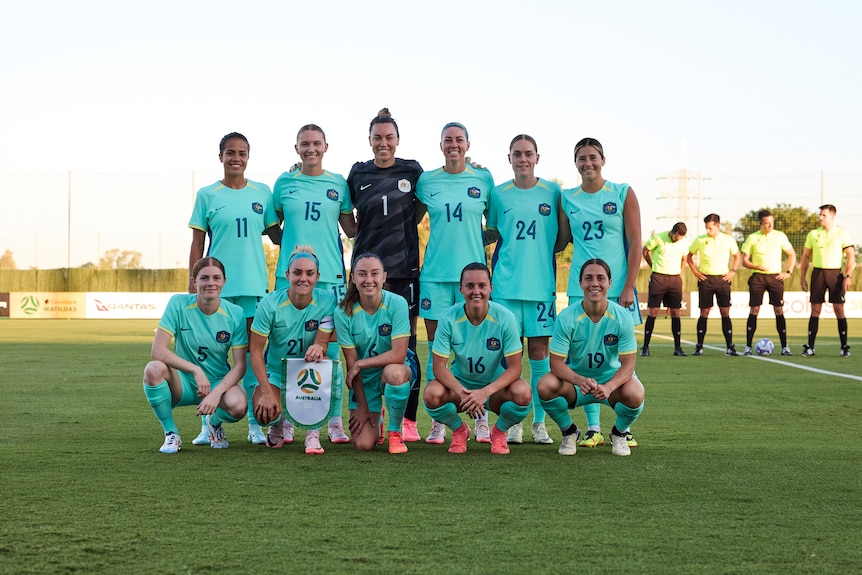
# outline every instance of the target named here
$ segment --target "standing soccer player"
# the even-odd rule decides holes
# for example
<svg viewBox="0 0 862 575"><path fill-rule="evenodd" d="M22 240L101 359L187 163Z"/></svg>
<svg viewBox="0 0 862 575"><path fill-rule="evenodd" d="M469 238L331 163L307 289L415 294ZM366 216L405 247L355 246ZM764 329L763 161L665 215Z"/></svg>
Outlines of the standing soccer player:
<svg viewBox="0 0 862 575"><path fill-rule="evenodd" d="M374 253L380 256L387 271L387 289L404 297L409 307L411 330L408 347L416 353L416 326L419 309L419 242L417 226L426 212L425 207L415 196L419 178L423 171L418 161L395 158L396 149L400 141L398 126L387 108L383 108L371 122L369 129L369 140L374 156L372 160L354 163L347 180L351 199L357 215L357 227L353 254ZM421 440L416 424L421 374L413 382L404 417L402 435L404 442L415 442Z"/></svg>
<svg viewBox="0 0 862 575"><path fill-rule="evenodd" d="M611 432L612 454L622 456L630 455L630 450L624 430L630 427L642 412L644 400L644 388L634 371L637 346L631 315L626 309L609 300L607 295L612 282L610 265L600 259L590 259L580 269L579 281L585 296L559 313L550 346L551 360L551 372L543 377L539 385L539 393L546 411L559 426L564 436L558 451L562 455L576 455L580 432L567 410L589 403L609 405L616 413L616 423Z"/></svg>
<svg viewBox="0 0 862 575"><path fill-rule="evenodd" d="M813 265L810 296L811 312L808 329L808 344L803 346L802 356L815 356L814 346L819 326L819 318L827 289L829 293L829 301L833 306L837 321L842 357L850 357L850 347L847 343L847 323L844 307L845 295L851 284L852 274L855 268L855 248L848 232L835 224L836 207L830 203L820 206L819 220L822 227L810 231L807 235L801 260L801 287L803 291L808 291L809 284L806 278L809 262ZM840 270L844 259L844 273Z"/></svg>
<svg viewBox="0 0 862 575"><path fill-rule="evenodd" d="M687 233L687 227L684 222L677 222L670 231L655 233L646 243L643 248L643 256L652 271L649 282L648 297L648 315L644 329L644 342L640 356L650 356L649 346L659 308L663 304L670 311L672 332L674 343L674 356L686 356L681 347L681 324L680 313L683 295L681 274L686 262L688 247L687 242L683 241Z"/></svg>
<svg viewBox="0 0 862 575"><path fill-rule="evenodd" d="M474 418L484 415L488 409L498 414L499 418L490 432L491 454L509 454L505 431L522 421L529 412L531 399L530 385L520 377L522 353L521 337L514 315L504 307L490 300L492 288L490 272L484 263L474 262L464 267L459 284L465 302L453 305L440 315L437 338L434 345L433 358L435 379L428 382L423 397L426 409L434 421L441 422L452 429L452 438L448 451L452 453L465 453L470 430L457 413L463 411ZM450 367L449 362L450 355L455 356Z"/></svg>
<svg viewBox="0 0 862 575"><path fill-rule="evenodd" d="M445 158L445 165L435 170L424 172L419 178L416 196L426 207L430 220L430 234L420 275L420 315L425 321L429 350L428 362L426 366L426 380L433 380L433 346L438 321L443 311L462 300L459 290L460 272L468 262L486 262L482 229L482 219L487 207L490 193L494 186L493 178L487 169L475 168L467 163L466 154L470 146L467 129L461 123L451 122L444 126L441 136L440 148ZM490 432L486 415L476 422L476 441L490 443ZM445 427L435 421L425 442L438 444L445 442Z"/></svg>
<svg viewBox="0 0 862 575"><path fill-rule="evenodd" d="M287 272L291 252L296 245L310 245L318 257L320 277L317 288L330 290L339 302L344 296L346 287L342 245L339 232L339 223L348 237L355 236L356 226L347 181L340 175L323 170L323 159L328 147L323 129L314 124L307 124L298 131L295 149L301 160L301 170L283 173L276 181L273 190L276 214L283 222L282 243L276 273L276 289L288 288ZM333 382L333 392L336 396L336 405L329 421L328 436L333 443L348 443L349 439L343 431L342 415L343 371L336 367ZM334 341L329 344L327 355L336 362L340 358L338 344ZM292 425L285 423L285 434L292 433Z"/></svg>
<svg viewBox="0 0 862 575"><path fill-rule="evenodd" d="M559 209L561 190L559 184L535 177L535 167L539 160L536 141L530 136L522 134L515 137L510 144L508 158L514 173L514 179L494 188L491 193L486 228L499 234L492 262L494 284L492 298L515 315L521 336L526 337L531 372L530 379L533 411L532 438L534 443L547 444L553 443L546 430L545 414L538 397L537 387L539 379L549 371L548 344L556 316L556 276L554 250L559 230L557 213ZM507 443L520 444L523 440L522 426L520 422L508 429Z"/></svg>
<svg viewBox="0 0 862 575"><path fill-rule="evenodd" d="M563 191L560 216L561 238L573 239L573 252L567 291L570 305L585 296L576 273L579 268L588 259L599 258L608 263L616 281L611 286L607 297L630 311L635 325L642 322L635 289L642 257L641 219L638 198L629 184L617 184L605 180L602 174L605 158L601 143L593 138L583 138L574 147L574 160L582 180L581 186ZM588 426L587 432L579 446L594 447L605 444L601 432L599 404L586 404L584 408ZM626 428L629 447L637 447L637 442Z"/></svg>
<svg viewBox="0 0 862 575"><path fill-rule="evenodd" d="M257 304L266 294L268 286L266 264L261 237L265 232L275 244L279 244L281 234L270 188L266 185L246 179L244 174L249 160L250 146L245 136L236 132L224 135L219 146L219 158L224 170L224 179L198 191L189 225L192 230L189 264L189 271L203 255L206 239L210 239L206 255L218 258L230 272L232 280L222 292L222 299L241 306L246 318L247 332L251 325ZM265 443L265 438L249 404L248 413L249 425L248 440L256 444ZM249 400L256 383L249 361L242 382ZM209 433L203 421L200 434L193 441L194 445L209 443ZM194 279L190 276L189 293L194 293Z"/></svg>
<svg viewBox="0 0 862 575"><path fill-rule="evenodd" d="M782 356L792 356L791 351L787 344L786 323L783 310L784 280L790 277L796 261L796 253L785 233L774 229L774 216L767 210L761 210L758 214L760 229L750 235L745 239L741 248L743 266L753 270L748 280L750 299L749 303L750 311L747 321L745 355L752 355L752 344L756 330L758 314L763 301L764 291L769 293L769 304L773 306L777 331L780 339ZM782 268L782 252L787 254L788 260L786 268Z"/></svg>
<svg viewBox="0 0 862 575"><path fill-rule="evenodd" d="M709 214L704 219L706 234L696 237L689 248L687 263L698 280L698 285L700 316L697 323L697 343L693 356L703 356L703 344L707 329L707 321L715 298L720 310L722 329L726 343L725 356L739 356L732 341L732 323L729 316L731 301L731 282L737 271L740 260L740 252L735 240L731 236L720 231L720 217L716 214ZM693 262L696 253L698 257L698 263Z"/></svg>

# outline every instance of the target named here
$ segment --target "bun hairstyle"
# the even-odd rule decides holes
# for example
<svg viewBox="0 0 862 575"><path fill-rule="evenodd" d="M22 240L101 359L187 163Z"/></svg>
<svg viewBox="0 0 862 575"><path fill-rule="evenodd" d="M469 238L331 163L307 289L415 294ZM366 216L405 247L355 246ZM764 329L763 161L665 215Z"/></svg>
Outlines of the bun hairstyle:
<svg viewBox="0 0 862 575"><path fill-rule="evenodd" d="M301 134L305 131L317 131L322 134L324 143L326 142L326 137L324 132L322 128L315 124L307 124L302 126L297 133L297 142Z"/></svg>
<svg viewBox="0 0 862 575"><path fill-rule="evenodd" d="M526 134L519 134L512 140L510 144L509 151L511 152L514 146L518 141L525 140L530 142L533 146L536 153L538 153L537 144L534 138Z"/></svg>
<svg viewBox="0 0 862 575"><path fill-rule="evenodd" d="M399 130L397 124L391 115L389 109L384 107L378 113L376 117L372 119L369 128L369 135L376 124L391 124L394 126L396 133L396 137L400 138Z"/></svg>
<svg viewBox="0 0 862 575"><path fill-rule="evenodd" d="M228 141L235 138L244 141L250 153L250 145L248 140L243 134L236 132L231 132L223 137L220 141L219 148L219 155L223 154L225 148Z"/></svg>
<svg viewBox="0 0 862 575"><path fill-rule="evenodd" d="M213 266L219 268L226 280L226 275L225 268L222 262L216 258L208 256L200 259L195 263L192 269L192 279L196 279L201 270L205 267Z"/></svg>
<svg viewBox="0 0 862 575"><path fill-rule="evenodd" d="M588 146L595 148L599 153L602 160L606 160L605 159L603 148L600 142L596 139L587 137L580 140L576 145L574 149L574 154L575 158L577 158L578 153L581 148Z"/></svg>

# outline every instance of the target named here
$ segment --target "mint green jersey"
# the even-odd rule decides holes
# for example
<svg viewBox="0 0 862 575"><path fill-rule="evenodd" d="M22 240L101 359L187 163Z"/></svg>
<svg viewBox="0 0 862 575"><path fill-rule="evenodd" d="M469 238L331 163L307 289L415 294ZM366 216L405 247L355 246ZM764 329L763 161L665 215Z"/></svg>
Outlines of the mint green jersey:
<svg viewBox="0 0 862 575"><path fill-rule="evenodd" d="M777 274L782 272L782 253L791 250L792 245L784 232L773 230L765 235L759 230L749 235L744 241L740 250L744 254L748 254L752 265L766 267L767 271L752 270L753 273Z"/></svg>
<svg viewBox="0 0 862 575"><path fill-rule="evenodd" d="M560 203L561 189L558 184L540 178L535 186L529 189L520 189L511 181L493 188L490 198L486 227L498 231L500 236L492 258L493 286L493 298L532 301L546 301L555 297L556 286L554 246L559 226L557 216Z"/></svg>
<svg viewBox="0 0 862 575"><path fill-rule="evenodd" d="M410 337L411 329L407 301L400 295L384 290L380 306L373 315L368 314L357 301L352 308L353 315L349 316L340 306L336 307L334 317L339 345L343 348L355 348L358 360L382 354L392 349L392 340ZM362 369L363 381L379 380L384 368Z"/></svg>
<svg viewBox="0 0 862 575"><path fill-rule="evenodd" d="M231 369L228 360L233 348L248 346L245 315L241 307L222 300L219 309L211 315L204 314L197 305L197 294L178 294L171 297L157 328L169 333L175 340L175 354L183 359L200 366L213 387L217 385Z"/></svg>
<svg viewBox="0 0 862 575"><path fill-rule="evenodd" d="M296 245L312 245L319 262L320 281L335 284L342 284L346 282L342 246L338 222L341 215L352 213L353 207L346 181L343 176L325 171L321 176L308 176L299 171L283 173L277 180L273 189L275 209L284 219L281 247L275 278L285 278L290 256Z"/></svg>
<svg viewBox="0 0 862 575"><path fill-rule="evenodd" d="M258 305L251 328L252 332L269 339L265 355L267 372L271 383L278 386L282 384L281 358L304 358L307 350L313 343L319 331L330 333L334 330L333 316L336 303L334 295L330 291L314 288L311 302L303 309L296 308L289 298L288 289L279 289L267 295Z"/></svg>
<svg viewBox="0 0 862 575"><path fill-rule="evenodd" d="M567 295L571 298L584 296L578 280L580 269L584 262L593 258L601 258L610 266L612 282L608 294L608 298L615 299L621 295L626 281L627 267L628 240L625 236L624 207L629 185L605 181L603 187L595 193L584 192L581 186L562 191L562 208L569 221L573 239L573 252L568 282Z"/></svg>
<svg viewBox="0 0 862 575"><path fill-rule="evenodd" d="M447 358L455 354L450 369L455 377L466 387L474 389L484 387L499 377L505 370L502 364L503 359L522 352L522 343L518 326L514 314L507 309L493 301L489 301L489 309L485 318L478 326L474 326L467 317L464 303L456 304L443 312L438 324L433 346L433 354Z"/></svg>
<svg viewBox="0 0 862 575"><path fill-rule="evenodd" d="M736 242L730 235L720 232L713 238L706 234L697 237L689 247L689 253L698 255L698 261L697 270L706 275L723 275L729 273L729 261L731 256L740 252Z"/></svg>
<svg viewBox="0 0 862 575"><path fill-rule="evenodd" d="M684 237L679 239L675 242L671 239L669 231L654 233L644 245L644 248L650 252L652 261L652 272L667 275L681 275L683 259L687 256L689 246Z"/></svg>
<svg viewBox="0 0 862 575"><path fill-rule="evenodd" d="M482 218L487 208L489 196L494 184L492 176L487 169L474 169L468 165L460 174L449 174L442 168L422 173L418 181L415 195L427 208L430 221L430 233L419 278L424 282L459 282L462 269L469 263L476 262L486 263L482 231Z"/></svg>
<svg viewBox="0 0 862 575"><path fill-rule="evenodd" d="M227 281L221 293L222 297L247 296L263 297L266 293L268 285L266 263L261 237L265 230L278 224L271 191L267 185L247 180L246 186L241 189L228 188L219 182L203 188L197 192L189 227L205 232L209 238L209 246L205 255L219 259L225 267Z"/></svg>
<svg viewBox="0 0 862 575"><path fill-rule="evenodd" d="M583 309L583 300L579 300L558 314L550 344L550 353L566 359L569 366L574 372L581 376L595 379L597 383L602 384L612 378L621 365L619 356L636 353L637 343L634 331L632 315L628 310L611 301L603 317L595 324Z"/></svg>

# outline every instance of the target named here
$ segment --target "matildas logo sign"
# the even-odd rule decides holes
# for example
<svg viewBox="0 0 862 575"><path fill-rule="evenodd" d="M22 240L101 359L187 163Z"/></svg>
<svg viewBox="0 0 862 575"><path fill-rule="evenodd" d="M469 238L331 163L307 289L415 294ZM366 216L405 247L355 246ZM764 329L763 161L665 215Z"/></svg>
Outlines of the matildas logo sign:
<svg viewBox="0 0 862 575"><path fill-rule="evenodd" d="M332 388L333 361L328 359L317 362L307 362L303 359L297 358L282 358L282 372L284 387L282 398L282 403L286 417L295 425L305 429L313 429L320 426L327 420L333 403Z"/></svg>

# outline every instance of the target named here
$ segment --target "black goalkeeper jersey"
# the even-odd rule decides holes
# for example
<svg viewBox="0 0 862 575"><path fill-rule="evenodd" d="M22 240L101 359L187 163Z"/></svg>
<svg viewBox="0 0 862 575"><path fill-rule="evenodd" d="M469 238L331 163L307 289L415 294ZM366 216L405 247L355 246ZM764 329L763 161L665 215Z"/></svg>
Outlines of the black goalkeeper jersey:
<svg viewBox="0 0 862 575"><path fill-rule="evenodd" d="M419 203L414 194L419 177L423 170L417 161L396 158L394 165L388 168L378 168L372 160L354 164L347 179L352 202L357 213L358 230L355 237L354 256L368 252L381 256L389 278L419 278L419 255L418 230L415 215Z"/></svg>

